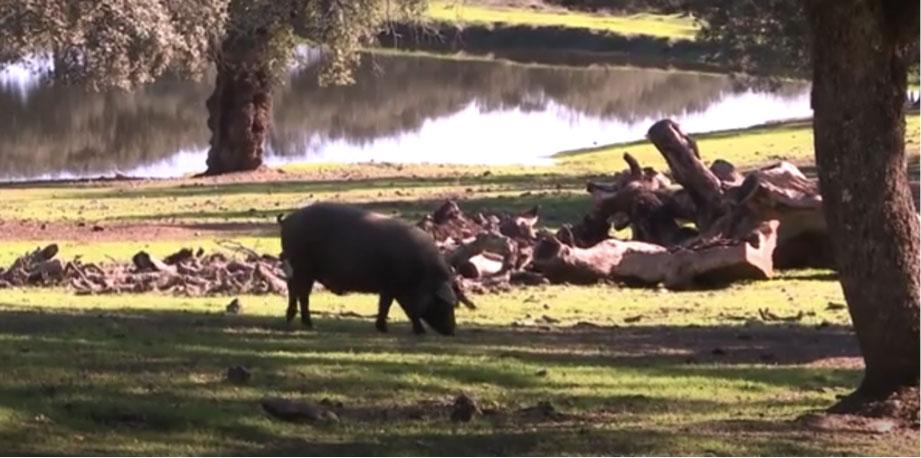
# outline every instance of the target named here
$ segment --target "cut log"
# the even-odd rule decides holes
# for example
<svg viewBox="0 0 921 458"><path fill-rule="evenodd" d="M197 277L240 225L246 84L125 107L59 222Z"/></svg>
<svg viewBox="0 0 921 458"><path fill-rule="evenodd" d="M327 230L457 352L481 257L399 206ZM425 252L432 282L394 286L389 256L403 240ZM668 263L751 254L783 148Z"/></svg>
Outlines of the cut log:
<svg viewBox="0 0 921 458"><path fill-rule="evenodd" d="M565 245L554 238L543 238L535 249L534 266L552 282L584 284L606 280L614 280L651 285L662 283L669 289L681 289L699 286L718 286L740 279L764 279L773 276L772 254L776 243L777 221L763 222L752 234L741 241L731 240L693 248L680 248L670 251L661 246L643 242L608 239L590 248L580 248Z"/></svg>
<svg viewBox="0 0 921 458"><path fill-rule="evenodd" d="M634 280L653 285L665 277L658 266L664 264L669 255L664 247L643 242L625 241L614 239L605 240L590 248L582 248L565 245L555 238L546 238L539 241L535 249L533 264L551 283L591 284L606 279Z"/></svg>
<svg viewBox="0 0 921 458"><path fill-rule="evenodd" d="M446 256L448 263L459 271L465 271L470 275L463 275L468 278L479 278L485 267L487 271L492 271L492 267L488 267L483 260L480 266L470 266L471 259L485 252L490 252L500 255L504 261L499 264L500 268L493 273L505 272L515 267L518 259L518 251L517 244L506 236L494 233L482 233L472 240L462 244ZM471 271L472 267L477 273Z"/></svg>
<svg viewBox="0 0 921 458"><path fill-rule="evenodd" d="M477 279L492 276L508 270L503 270L503 263L490 258L481 253L468 259L457 271L466 278Z"/></svg>
<svg viewBox="0 0 921 458"><path fill-rule="evenodd" d="M822 201L817 182L806 177L792 163L782 162L748 174L740 186L726 189L726 198L732 202L732 209L712 225L709 232L701 235L702 239L730 238L737 239L745 236L763 221L778 220L777 247L773 255L775 268L809 267L833 267L833 260L822 205Z"/></svg>

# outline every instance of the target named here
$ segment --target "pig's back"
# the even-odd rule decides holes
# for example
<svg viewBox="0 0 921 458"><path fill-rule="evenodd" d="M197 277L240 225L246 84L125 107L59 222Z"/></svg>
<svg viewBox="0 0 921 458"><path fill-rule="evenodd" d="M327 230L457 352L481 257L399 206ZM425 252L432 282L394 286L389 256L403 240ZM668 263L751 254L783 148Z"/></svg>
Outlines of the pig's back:
<svg viewBox="0 0 921 458"><path fill-rule="evenodd" d="M425 233L405 223L354 207L335 204L314 204L290 215L283 223L282 232L283 249L291 258L300 259L316 279L333 292L391 292L396 294L431 278L448 277L447 267L434 245Z"/></svg>

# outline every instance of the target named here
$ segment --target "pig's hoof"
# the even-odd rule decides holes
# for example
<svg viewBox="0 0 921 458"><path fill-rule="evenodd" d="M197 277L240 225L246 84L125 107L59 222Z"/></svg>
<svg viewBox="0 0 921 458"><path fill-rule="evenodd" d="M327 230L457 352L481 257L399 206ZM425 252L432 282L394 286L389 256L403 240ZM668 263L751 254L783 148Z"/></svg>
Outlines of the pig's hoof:
<svg viewBox="0 0 921 458"><path fill-rule="evenodd" d="M378 331L382 333L387 333L388 331L388 327L386 322L378 320L377 322L376 320L375 326Z"/></svg>
<svg viewBox="0 0 921 458"><path fill-rule="evenodd" d="M412 330L415 335L421 336L426 334L425 328L420 325L414 325Z"/></svg>
<svg viewBox="0 0 921 458"><path fill-rule="evenodd" d="M311 321L302 321L302 326L308 329L313 329L313 325Z"/></svg>

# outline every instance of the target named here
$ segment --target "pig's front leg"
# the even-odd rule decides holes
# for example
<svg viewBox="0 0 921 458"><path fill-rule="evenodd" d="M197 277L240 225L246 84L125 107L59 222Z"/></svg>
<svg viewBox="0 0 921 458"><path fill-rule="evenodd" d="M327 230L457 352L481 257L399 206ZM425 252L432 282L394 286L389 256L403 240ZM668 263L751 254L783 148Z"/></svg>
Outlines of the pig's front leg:
<svg viewBox="0 0 921 458"><path fill-rule="evenodd" d="M303 286L299 292L298 297L300 304L301 317L302 325L308 328L313 328L309 308L309 299L314 281L313 278L302 282Z"/></svg>
<svg viewBox="0 0 921 458"><path fill-rule="evenodd" d="M381 294L379 300L379 308L375 326L378 331L385 334L388 330L387 325L387 320L390 308L394 299L393 297L386 294Z"/></svg>

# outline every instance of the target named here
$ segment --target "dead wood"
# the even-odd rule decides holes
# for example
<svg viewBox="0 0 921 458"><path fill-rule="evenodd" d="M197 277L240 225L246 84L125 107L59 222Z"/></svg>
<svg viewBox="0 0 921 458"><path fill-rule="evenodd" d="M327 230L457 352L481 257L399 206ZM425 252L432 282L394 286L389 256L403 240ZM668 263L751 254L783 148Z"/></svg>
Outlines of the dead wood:
<svg viewBox="0 0 921 458"><path fill-rule="evenodd" d="M776 221L764 222L753 235L744 241L726 241L699 246L693 249L680 247L670 251L659 245L644 242L609 239L589 248L569 247L553 237L542 239L535 249L534 266L552 282L585 284L606 280L614 280L651 285L662 283L668 288L680 289L703 285L719 285L739 279L769 279L773 272L771 256L776 242Z"/></svg>
<svg viewBox="0 0 921 458"><path fill-rule="evenodd" d="M726 211L722 197L721 183L718 177L703 164L695 141L681 130L677 123L667 119L656 123L647 131L647 138L655 145L667 162L673 177L689 194L697 209L697 226L702 232L707 231L712 223Z"/></svg>

